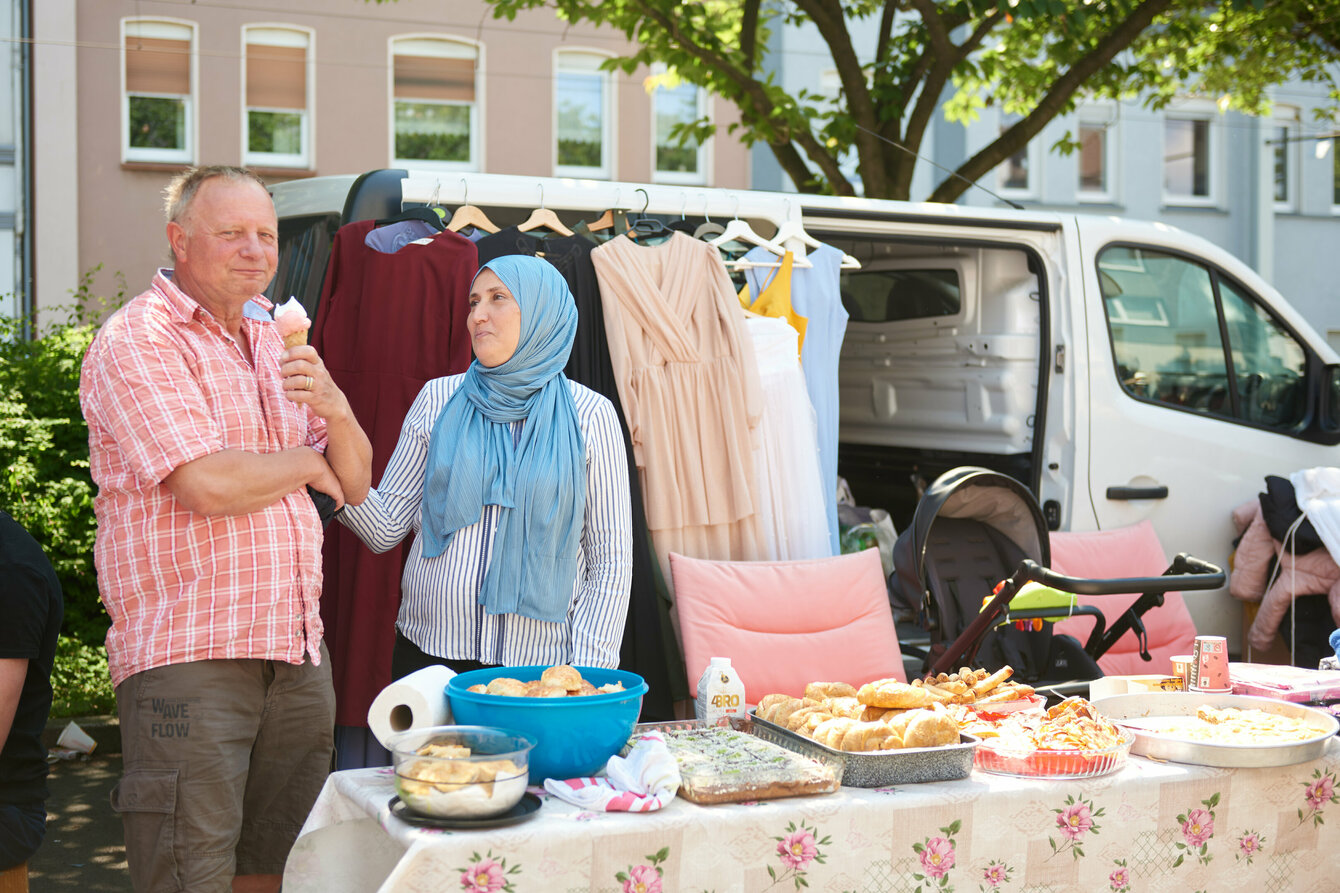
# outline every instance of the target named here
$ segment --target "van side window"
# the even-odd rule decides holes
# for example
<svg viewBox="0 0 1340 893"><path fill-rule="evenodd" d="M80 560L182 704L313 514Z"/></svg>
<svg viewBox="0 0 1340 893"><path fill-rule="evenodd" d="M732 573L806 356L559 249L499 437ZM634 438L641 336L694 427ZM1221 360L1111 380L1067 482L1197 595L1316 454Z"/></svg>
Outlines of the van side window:
<svg viewBox="0 0 1340 893"><path fill-rule="evenodd" d="M861 322L889 322L909 319L958 315L962 309L961 288L957 269L897 269L893 270L862 270L851 273L844 272L841 278L841 298L851 320Z"/></svg>
<svg viewBox="0 0 1340 893"><path fill-rule="evenodd" d="M1115 245L1101 252L1098 261L1099 280L1118 373L1123 388L1132 396L1206 414L1232 417L1271 427L1292 430L1302 422L1306 411L1304 382L1305 352L1295 338L1243 289L1207 267L1178 256L1141 248ZM1221 332L1227 332L1227 351Z"/></svg>

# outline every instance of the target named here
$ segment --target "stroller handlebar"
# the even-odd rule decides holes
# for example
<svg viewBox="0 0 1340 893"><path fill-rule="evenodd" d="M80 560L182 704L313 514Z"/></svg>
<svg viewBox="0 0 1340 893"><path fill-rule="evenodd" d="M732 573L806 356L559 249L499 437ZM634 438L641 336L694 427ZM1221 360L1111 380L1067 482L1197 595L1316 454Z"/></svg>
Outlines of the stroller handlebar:
<svg viewBox="0 0 1340 893"><path fill-rule="evenodd" d="M1037 582L1055 589L1079 595L1111 595L1137 593L1156 598L1155 604L1162 604L1162 595L1170 591L1215 589L1224 586L1226 579L1224 571L1216 565L1180 552L1162 576L1109 579L1086 579L1067 577L1042 567L1030 559L1023 559L999 591L955 640L932 661L930 672L936 674L974 659L982 639L1004 613L1013 597L1026 582Z"/></svg>
<svg viewBox="0 0 1340 893"><path fill-rule="evenodd" d="M1140 577L1109 579L1087 579L1067 577L1042 567L1030 559L1022 560L1012 576L1015 591L1026 582L1032 581L1066 592L1082 595L1109 595L1135 593L1165 593L1170 591L1215 589L1224 586L1226 579L1224 571L1215 565L1184 553L1179 553L1163 576L1154 577Z"/></svg>

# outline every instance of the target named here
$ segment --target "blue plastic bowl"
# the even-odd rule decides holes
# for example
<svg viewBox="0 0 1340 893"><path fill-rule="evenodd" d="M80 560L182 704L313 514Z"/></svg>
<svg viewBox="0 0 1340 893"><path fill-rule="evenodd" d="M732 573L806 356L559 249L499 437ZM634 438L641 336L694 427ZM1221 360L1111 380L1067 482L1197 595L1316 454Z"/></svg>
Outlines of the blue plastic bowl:
<svg viewBox="0 0 1340 893"><path fill-rule="evenodd" d="M446 685L446 695L456 724L504 727L528 734L538 741L529 758L529 783L541 784L545 778L565 779L591 775L602 769L609 758L619 752L629 738L640 714L642 699L649 688L643 678L632 672L577 666L582 677L597 687L618 681L624 685L624 691L563 698L508 697L467 691L470 686L488 683L498 677L510 677L525 682L538 679L548 665L488 668L457 674Z"/></svg>

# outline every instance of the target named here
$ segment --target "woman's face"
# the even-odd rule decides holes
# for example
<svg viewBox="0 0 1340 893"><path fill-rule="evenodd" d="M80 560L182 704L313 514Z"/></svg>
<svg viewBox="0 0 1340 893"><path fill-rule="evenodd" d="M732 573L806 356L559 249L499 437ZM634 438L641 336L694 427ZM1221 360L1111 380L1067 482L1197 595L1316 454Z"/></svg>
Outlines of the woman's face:
<svg viewBox="0 0 1340 893"><path fill-rule="evenodd" d="M475 278L469 297L468 327L475 356L484 367L496 367L511 358L517 347L521 330L521 311L516 299L493 271L485 267Z"/></svg>

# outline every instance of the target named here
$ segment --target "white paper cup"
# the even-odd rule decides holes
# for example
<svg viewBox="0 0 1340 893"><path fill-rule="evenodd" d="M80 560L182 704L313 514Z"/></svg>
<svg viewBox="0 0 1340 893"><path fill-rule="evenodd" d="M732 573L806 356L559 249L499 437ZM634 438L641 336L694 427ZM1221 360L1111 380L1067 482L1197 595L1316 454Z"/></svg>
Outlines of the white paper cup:
<svg viewBox="0 0 1340 893"><path fill-rule="evenodd" d="M57 741L57 746L85 754L91 754L96 747L96 741L92 738L80 727L74 721L70 721L61 733Z"/></svg>

